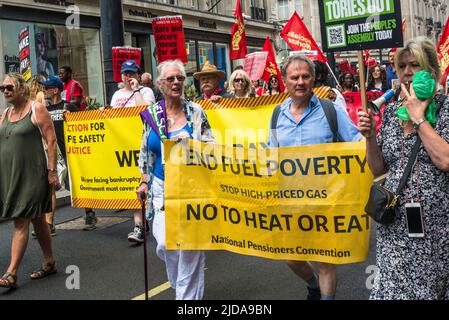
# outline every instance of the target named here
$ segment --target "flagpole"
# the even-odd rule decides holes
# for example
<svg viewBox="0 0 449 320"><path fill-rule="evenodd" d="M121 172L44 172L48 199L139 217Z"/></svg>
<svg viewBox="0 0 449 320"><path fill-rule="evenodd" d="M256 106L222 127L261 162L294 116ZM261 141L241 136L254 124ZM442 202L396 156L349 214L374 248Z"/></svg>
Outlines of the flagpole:
<svg viewBox="0 0 449 320"><path fill-rule="evenodd" d="M362 104L362 110L367 113L366 91L365 76L363 68L363 54L361 50L359 50L358 53L359 73L360 84L360 88Z"/></svg>
<svg viewBox="0 0 449 320"><path fill-rule="evenodd" d="M326 62L326 64L328 68L336 82L338 88L340 85L337 78L336 77L328 62Z"/></svg>

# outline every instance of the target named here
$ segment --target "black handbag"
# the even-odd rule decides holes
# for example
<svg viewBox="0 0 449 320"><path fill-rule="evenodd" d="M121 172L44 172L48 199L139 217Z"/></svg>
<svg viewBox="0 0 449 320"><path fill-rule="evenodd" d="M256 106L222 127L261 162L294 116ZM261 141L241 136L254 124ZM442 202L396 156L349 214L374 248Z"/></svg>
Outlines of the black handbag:
<svg viewBox="0 0 449 320"><path fill-rule="evenodd" d="M369 198L364 211L375 221L380 224L387 225L393 222L399 198L399 194L404 187L412 170L414 164L421 144L421 139L419 135L417 135L417 139L414 145L410 156L396 192L393 192L378 182L373 184L371 187Z"/></svg>
<svg viewBox="0 0 449 320"><path fill-rule="evenodd" d="M418 134L416 141L413 147L403 175L395 193L384 187L382 183L374 183L371 188L369 198L364 211L375 221L383 225L387 225L393 222L399 198L399 194L404 187L412 170L421 144L421 139ZM437 104L437 109L436 113L438 114L447 97L446 95L439 94L434 97ZM400 90L398 90L394 99L397 100Z"/></svg>

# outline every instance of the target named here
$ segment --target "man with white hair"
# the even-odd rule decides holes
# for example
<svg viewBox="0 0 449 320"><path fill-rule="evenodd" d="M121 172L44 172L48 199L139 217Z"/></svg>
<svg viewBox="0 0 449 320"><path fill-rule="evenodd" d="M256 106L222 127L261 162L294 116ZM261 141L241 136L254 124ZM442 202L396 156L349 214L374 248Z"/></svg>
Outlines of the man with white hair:
<svg viewBox="0 0 449 320"><path fill-rule="evenodd" d="M158 87L154 85L152 78L152 74L146 72L141 75L141 85L148 88L152 89L153 92L156 100L156 102L158 102L163 99L163 96L161 92Z"/></svg>

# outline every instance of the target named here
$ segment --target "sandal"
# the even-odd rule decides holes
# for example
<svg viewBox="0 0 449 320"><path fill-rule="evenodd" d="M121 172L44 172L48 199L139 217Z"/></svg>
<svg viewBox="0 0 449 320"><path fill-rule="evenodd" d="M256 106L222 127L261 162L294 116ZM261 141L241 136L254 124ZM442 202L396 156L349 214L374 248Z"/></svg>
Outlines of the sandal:
<svg viewBox="0 0 449 320"><path fill-rule="evenodd" d="M6 272L0 279L0 287L11 289L15 289L17 286L17 275L13 274L9 272Z"/></svg>
<svg viewBox="0 0 449 320"><path fill-rule="evenodd" d="M51 263L45 263L47 264L43 265L42 269L37 271L33 271L30 276L31 279L41 279L48 276L56 273L57 271L57 269L55 265L56 264L55 261Z"/></svg>

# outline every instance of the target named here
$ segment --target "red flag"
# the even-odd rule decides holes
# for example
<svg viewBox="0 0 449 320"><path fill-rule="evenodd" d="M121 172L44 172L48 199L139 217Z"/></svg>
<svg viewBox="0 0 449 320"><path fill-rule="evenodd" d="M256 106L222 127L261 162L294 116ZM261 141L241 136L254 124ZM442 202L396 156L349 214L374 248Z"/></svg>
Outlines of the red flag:
<svg viewBox="0 0 449 320"><path fill-rule="evenodd" d="M312 50L317 51L318 55L318 60L324 63L328 61L318 46L305 25L299 16L295 11L294 13L281 32L280 35L286 42L290 47L293 51L306 50Z"/></svg>
<svg viewBox="0 0 449 320"><path fill-rule="evenodd" d="M237 1L236 9L234 15L236 17L236 21L233 26L231 30L231 42L230 59L233 60L246 58L245 57L247 53L247 48L245 30L240 2L240 0Z"/></svg>
<svg viewBox="0 0 449 320"><path fill-rule="evenodd" d="M370 56L370 51L368 50L364 50L364 56L365 54L364 63L366 65L368 65L368 63Z"/></svg>
<svg viewBox="0 0 449 320"><path fill-rule="evenodd" d="M262 50L264 52L268 52L268 55L265 68L265 71L262 77L264 81L268 83L270 76L274 74L275 75L277 76L279 82L280 92L284 92L285 88L280 70L279 69L276 62L274 53L273 48L271 44L269 36L267 36L264 46Z"/></svg>
<svg viewBox="0 0 449 320"><path fill-rule="evenodd" d="M343 73L348 72L352 74L356 73L355 72L355 71L351 66L348 60L344 60L338 64L340 68L340 69Z"/></svg>
<svg viewBox="0 0 449 320"><path fill-rule="evenodd" d="M441 84L445 85L447 74L448 76L449 70L449 17L446 23L440 39L437 46L437 51L443 76L441 80Z"/></svg>

